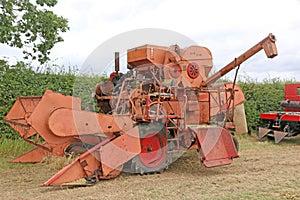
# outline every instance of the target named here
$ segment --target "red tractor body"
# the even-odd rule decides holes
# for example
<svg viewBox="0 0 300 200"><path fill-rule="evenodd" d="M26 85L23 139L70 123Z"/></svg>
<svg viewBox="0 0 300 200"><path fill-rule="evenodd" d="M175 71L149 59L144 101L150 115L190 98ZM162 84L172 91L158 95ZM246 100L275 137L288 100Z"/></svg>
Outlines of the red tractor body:
<svg viewBox="0 0 300 200"><path fill-rule="evenodd" d="M285 91L284 100L280 103L284 110L285 111L272 111L265 113L260 114L260 118L266 125L266 127L259 127L259 137L262 138L265 136L274 137L276 143L279 143L283 138L288 137L297 136L300 132L300 84L285 84Z"/></svg>

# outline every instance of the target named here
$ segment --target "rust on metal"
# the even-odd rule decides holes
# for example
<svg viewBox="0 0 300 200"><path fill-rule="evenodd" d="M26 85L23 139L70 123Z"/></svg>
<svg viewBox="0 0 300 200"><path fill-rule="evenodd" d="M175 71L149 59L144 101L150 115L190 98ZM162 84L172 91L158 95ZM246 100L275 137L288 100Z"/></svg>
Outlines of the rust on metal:
<svg viewBox="0 0 300 200"><path fill-rule="evenodd" d="M241 64L256 53L263 49L269 58L273 58L277 53L274 35L270 35L225 66L218 72L211 76L209 74L213 65L211 52L208 48L194 45L184 48L174 45L167 47L147 44L127 50L127 67L130 71L124 75L120 72L119 53L115 52L115 71L111 73L109 80L96 84L94 98L102 113L81 110L81 99L71 96L67 96L47 90L42 97L19 97L5 118L6 122L26 141L36 148L13 160L15 162L40 162L46 155L63 156L67 154L81 154L70 164L65 167L42 185L47 186L56 186L84 178L90 183L94 183L102 179L110 179L116 177L123 171L142 174L160 172L177 159L177 152L184 152L183 150L194 149L198 150L201 162L207 167L211 167L230 164L233 158L238 158L238 145L228 128L235 129L240 133L246 132L247 128L243 104L245 100L242 90L234 83L215 83L218 79Z"/></svg>

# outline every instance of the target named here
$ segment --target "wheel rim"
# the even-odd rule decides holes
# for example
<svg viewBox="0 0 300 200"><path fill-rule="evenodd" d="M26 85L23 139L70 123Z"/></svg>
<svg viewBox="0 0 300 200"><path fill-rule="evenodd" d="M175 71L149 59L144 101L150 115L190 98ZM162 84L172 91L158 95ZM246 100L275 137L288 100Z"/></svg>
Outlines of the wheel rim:
<svg viewBox="0 0 300 200"><path fill-rule="evenodd" d="M158 166L164 162L166 158L167 151L166 144L166 140L161 134L157 133L153 132L155 133L150 133L146 134L142 139L141 137L141 148L140 159L143 165L150 168L154 168Z"/></svg>

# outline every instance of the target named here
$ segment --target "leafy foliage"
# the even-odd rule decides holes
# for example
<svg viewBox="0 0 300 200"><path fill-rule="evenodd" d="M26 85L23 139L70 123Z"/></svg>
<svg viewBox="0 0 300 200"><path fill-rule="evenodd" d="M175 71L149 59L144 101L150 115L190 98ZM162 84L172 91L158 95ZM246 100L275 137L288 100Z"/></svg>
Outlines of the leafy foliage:
<svg viewBox="0 0 300 200"><path fill-rule="evenodd" d="M19 95L20 96L41 96L47 88L66 95L71 95L79 97L82 99L82 109L97 110L95 106L94 101L91 94L94 92L94 88L97 83L107 78L106 77L95 75L78 74L76 70L56 70L54 66L38 71L31 68L23 63L19 63L13 66L9 66L6 62L0 60L0 137L13 138L18 138L17 134L3 121L3 119ZM282 109L279 103L284 97L284 84L292 81L283 81L279 79L272 79L259 82L250 79L246 79L238 82L244 93L246 101L245 104L245 108L248 125L253 132L260 126L260 121L259 117L260 113L267 112L271 110L276 111L282 110Z"/></svg>
<svg viewBox="0 0 300 200"><path fill-rule="evenodd" d="M261 113L272 111L281 111L284 109L280 105L280 101L284 100L284 85L293 81L283 81L277 78L272 79L266 79L262 82L257 82L250 79L245 80L242 82L237 83L242 89L244 93L246 102L245 103L245 109L247 121L249 127L251 131L257 131L258 127L262 125L259 118Z"/></svg>
<svg viewBox="0 0 300 200"><path fill-rule="evenodd" d="M67 19L64 18L55 14L50 10L45 9L55 6L57 4L57 0L36 0L34 4L29 0L2 0L0 6L0 42L8 45L12 47L23 49L24 59L30 59L37 60L41 63L44 63L49 60L50 51L56 43L64 41L60 34L67 31L69 28Z"/></svg>
<svg viewBox="0 0 300 200"><path fill-rule="evenodd" d="M73 90L72 85L75 79L75 75L66 73L67 74L52 74L48 72L42 73L37 73L23 63L19 63L13 66L7 65L4 61L0 61L0 119L0 133L5 134L12 134L11 129L7 126L3 120L3 118L9 110L19 95L20 96L41 96L45 90L45 89L49 89L66 94L71 95Z"/></svg>
<svg viewBox="0 0 300 200"><path fill-rule="evenodd" d="M17 65L11 66L0 60L0 137L5 136L3 137L13 138L17 136L7 124L3 120L4 117L10 109L18 96L42 96L46 89L48 89L67 95L72 95L80 97L82 100L82 107L85 108L92 103L94 103L91 95L97 82L101 81L105 77L83 75L79 76L75 76L76 71L72 70L67 71L61 70L54 73L49 69L41 70L37 72L23 63L18 63Z"/></svg>
<svg viewBox="0 0 300 200"><path fill-rule="evenodd" d="M73 87L73 96L80 97L81 99L82 105L82 109L85 110L95 111L99 111L99 110L96 104L92 95L94 93L96 84L99 82L100 82L107 78L105 77L94 76L84 75L80 75L82 76L77 76Z"/></svg>

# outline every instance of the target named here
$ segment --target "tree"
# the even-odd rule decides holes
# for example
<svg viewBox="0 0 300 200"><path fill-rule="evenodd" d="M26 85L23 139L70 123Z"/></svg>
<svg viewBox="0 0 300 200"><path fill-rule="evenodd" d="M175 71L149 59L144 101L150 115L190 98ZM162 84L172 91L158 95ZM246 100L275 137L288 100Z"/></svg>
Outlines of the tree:
<svg viewBox="0 0 300 200"><path fill-rule="evenodd" d="M69 30L68 24L68 20L60 16L58 16L52 11L48 9L57 5L57 0L0 0L0 42L4 44L22 49L25 59L30 59L37 60L41 63L44 63L49 60L50 51L56 43L64 41L60 34Z"/></svg>

